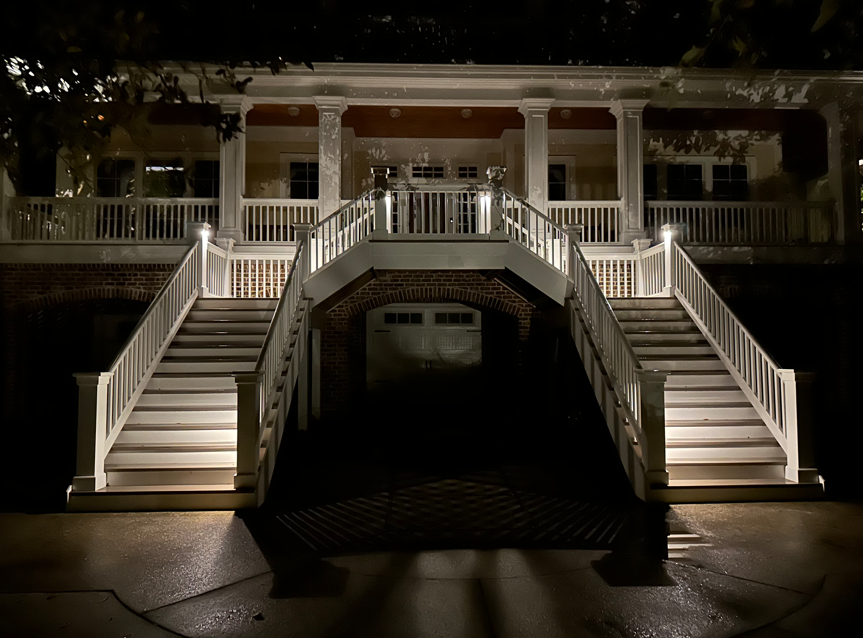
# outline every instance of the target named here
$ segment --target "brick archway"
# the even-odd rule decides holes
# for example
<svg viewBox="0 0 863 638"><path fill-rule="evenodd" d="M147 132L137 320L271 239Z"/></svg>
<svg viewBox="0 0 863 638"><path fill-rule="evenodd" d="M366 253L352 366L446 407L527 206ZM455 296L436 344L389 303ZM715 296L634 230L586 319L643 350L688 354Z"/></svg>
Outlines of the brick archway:
<svg viewBox="0 0 863 638"><path fill-rule="evenodd" d="M461 303L481 310L491 310L514 317L517 327L519 368L522 356L521 351L526 345L533 320L540 314L536 307L499 281L485 276L477 271L391 271L376 271L373 279L327 311L322 336L321 358L322 378L327 380L322 389L323 409L325 413L338 410L355 403L359 392L365 389L366 343L365 314L371 310L394 303Z"/></svg>

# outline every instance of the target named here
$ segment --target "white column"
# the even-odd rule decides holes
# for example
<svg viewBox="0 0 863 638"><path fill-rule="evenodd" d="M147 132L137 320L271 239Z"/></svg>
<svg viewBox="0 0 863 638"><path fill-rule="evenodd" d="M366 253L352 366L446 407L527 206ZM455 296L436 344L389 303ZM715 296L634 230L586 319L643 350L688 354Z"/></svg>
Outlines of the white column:
<svg viewBox="0 0 863 638"><path fill-rule="evenodd" d="M222 113L239 115L239 124L242 132L230 140L222 141L220 149L220 220L217 238L229 238L241 243L244 236L244 225L242 203L245 190L246 148L245 115L252 107L251 99L244 95L220 97Z"/></svg>
<svg viewBox="0 0 863 638"><path fill-rule="evenodd" d="M548 113L554 100L550 99L529 98L522 100L518 110L525 117L525 196L529 203L544 214L546 210L548 187Z"/></svg>
<svg viewBox="0 0 863 638"><path fill-rule="evenodd" d="M825 119L827 124L828 160L828 183L830 194L836 205L834 227L835 239L839 244L862 242L859 209L860 205L859 182L859 170L856 143L856 113L834 102L820 109L820 113Z"/></svg>
<svg viewBox="0 0 863 638"><path fill-rule="evenodd" d="M319 127L318 131L319 145L318 157L319 165L319 215L317 219L321 220L331 215L341 207L341 115L347 108L345 97L339 96L315 96L314 100L319 112Z"/></svg>
<svg viewBox="0 0 863 638"><path fill-rule="evenodd" d="M617 120L617 142L618 196L622 199L621 221L621 235L618 239L619 243L630 244L633 240L645 237L643 209L643 146L642 113L648 101L641 99L623 99L613 102L610 110Z"/></svg>

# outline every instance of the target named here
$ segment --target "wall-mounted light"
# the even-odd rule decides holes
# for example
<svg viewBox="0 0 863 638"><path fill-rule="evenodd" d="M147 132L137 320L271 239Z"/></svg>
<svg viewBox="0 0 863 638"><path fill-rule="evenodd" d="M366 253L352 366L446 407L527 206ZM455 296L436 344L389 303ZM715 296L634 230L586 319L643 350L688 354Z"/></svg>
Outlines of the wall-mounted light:
<svg viewBox="0 0 863 638"><path fill-rule="evenodd" d="M390 117L394 118L399 118L401 115L401 110L398 108L390 108L389 113Z"/></svg>
<svg viewBox="0 0 863 638"><path fill-rule="evenodd" d="M201 231L201 237L204 242L208 241L210 232L206 229L205 229Z"/></svg>
<svg viewBox="0 0 863 638"><path fill-rule="evenodd" d="M468 119L473 116L471 115L473 114L472 109L466 108L461 110L461 115L464 119Z"/></svg>
<svg viewBox="0 0 863 638"><path fill-rule="evenodd" d="M288 107L287 111L290 116L295 117L299 116L300 112L300 111L299 107L293 106L289 106L291 107Z"/></svg>
<svg viewBox="0 0 863 638"><path fill-rule="evenodd" d="M565 120L570 119L572 115L572 111L569 109L564 109L560 111L560 117Z"/></svg>

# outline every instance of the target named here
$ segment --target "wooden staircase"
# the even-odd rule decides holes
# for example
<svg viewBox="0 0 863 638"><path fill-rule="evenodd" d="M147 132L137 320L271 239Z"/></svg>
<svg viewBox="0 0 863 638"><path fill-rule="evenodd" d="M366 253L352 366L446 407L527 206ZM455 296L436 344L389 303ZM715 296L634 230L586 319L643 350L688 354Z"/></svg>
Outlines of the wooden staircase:
<svg viewBox="0 0 863 638"><path fill-rule="evenodd" d="M662 498L671 502L695 501L766 500L818 498L823 492L820 484L798 484L785 479L786 454L710 344L677 298L641 298L609 299L611 306L643 367L668 372L665 395L666 449L669 486Z"/></svg>
<svg viewBox="0 0 863 638"><path fill-rule="evenodd" d="M236 471L237 420L237 392L232 373L250 371L254 369L277 303L275 299L204 298L196 301L186 317L105 459L108 487L96 492L70 492L70 509L116 509L110 502L112 496L123 498L123 509L224 509L244 506L251 496L234 490L233 482Z"/></svg>

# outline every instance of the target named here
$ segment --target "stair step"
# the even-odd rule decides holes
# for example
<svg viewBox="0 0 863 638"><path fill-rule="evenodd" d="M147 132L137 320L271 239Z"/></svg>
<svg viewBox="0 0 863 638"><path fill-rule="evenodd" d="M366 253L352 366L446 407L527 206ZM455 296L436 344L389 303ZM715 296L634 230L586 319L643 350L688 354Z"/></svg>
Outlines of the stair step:
<svg viewBox="0 0 863 638"><path fill-rule="evenodd" d="M685 309L665 309L643 308L641 309L615 309L614 311L619 321L627 321L631 320L644 321L665 321L684 320L691 323L691 318Z"/></svg>
<svg viewBox="0 0 863 638"><path fill-rule="evenodd" d="M225 321L233 322L240 321L266 321L269 323L273 314L273 310L263 309L244 309L240 308L210 309L200 309L194 306L188 313L186 320L195 322L204 321L214 321L218 322Z"/></svg>
<svg viewBox="0 0 863 638"><path fill-rule="evenodd" d="M666 385L666 393L670 390L682 390L690 388L717 387L721 386L728 387L739 390L738 385L726 368L722 370L669 370Z"/></svg>
<svg viewBox="0 0 863 638"><path fill-rule="evenodd" d="M665 344L673 345L687 343L692 343L700 345L707 344L707 341L699 330L694 329L689 331L676 331L672 332L654 331L625 331L632 345L642 345Z"/></svg>
<svg viewBox="0 0 863 638"><path fill-rule="evenodd" d="M178 335L195 334L211 334L225 332L234 332L248 334L252 333L265 335L270 325L270 321L224 321L185 321L180 327L178 331Z"/></svg>
<svg viewBox="0 0 863 638"><path fill-rule="evenodd" d="M676 298L660 297L654 297L650 298L609 298L608 300L613 310L624 309L677 309L681 308L681 304Z"/></svg>
<svg viewBox="0 0 863 638"><path fill-rule="evenodd" d="M717 358L697 357L699 358L677 357L663 357L655 359L651 357L638 357L642 362L642 367L646 369L652 369L664 371L675 372L708 371L714 372L727 370L721 360Z"/></svg>
<svg viewBox="0 0 863 638"><path fill-rule="evenodd" d="M149 408L135 408L129 416L126 423L133 424L174 424L179 425L199 423L237 423L237 409L224 406L217 406L209 409L201 406L194 406L187 409L173 408L169 409Z"/></svg>
<svg viewBox="0 0 863 638"><path fill-rule="evenodd" d="M736 385L716 386L705 386L685 387L671 386L671 390L666 383L665 400L666 407L674 406L680 404L699 404L703 405L721 403L748 403L746 396Z"/></svg>
<svg viewBox="0 0 863 638"><path fill-rule="evenodd" d="M219 423L205 422L199 423L128 423L124 425L123 432L128 431L175 431L198 430L235 430L237 426L236 422L225 422Z"/></svg>
<svg viewBox="0 0 863 638"><path fill-rule="evenodd" d="M666 442L682 440L701 440L705 441L739 439L768 439L772 438L770 431L764 424L752 425L744 425L731 422L719 422L721 425L716 422L701 422L705 425L677 425L672 422L666 422Z"/></svg>
<svg viewBox="0 0 863 638"><path fill-rule="evenodd" d="M171 487L176 486L211 484L212 485L228 485L233 486L234 476L236 472L235 466L228 466L222 469L203 468L145 469L125 468L127 469L106 469L108 485L113 487L126 486L142 487L157 486Z"/></svg>
<svg viewBox="0 0 863 638"><path fill-rule="evenodd" d="M210 358L223 359L229 357L253 357L257 358L261 350L261 346L245 346L238 344L228 344L222 345L214 344L210 345L198 344L191 344L176 345L172 343L167 350L163 359L174 360L184 359L189 357Z"/></svg>
<svg viewBox="0 0 863 638"><path fill-rule="evenodd" d="M699 463L668 463L668 469L670 482L682 480L740 480L763 479L779 481L784 480L784 461L777 463L731 463L727 464L715 463L711 464Z"/></svg>
<svg viewBox="0 0 863 638"><path fill-rule="evenodd" d="M666 447L667 465L715 464L747 464L752 463L785 464L787 458L783 450L777 444L774 446L762 445L752 446L747 445L714 447L701 446L697 447Z"/></svg>
<svg viewBox="0 0 863 638"><path fill-rule="evenodd" d="M236 390L236 382L229 372L208 373L194 372L156 372L151 378L146 387L146 391L158 392L164 390L178 391L189 390L206 390L217 391Z"/></svg>
<svg viewBox="0 0 863 638"><path fill-rule="evenodd" d="M190 392L186 391L156 391L147 389L141 395L134 409L143 408L159 408L205 406L211 408L217 406L227 406L236 409L237 394L235 389L217 391L219 392L205 391Z"/></svg>
<svg viewBox="0 0 863 638"><path fill-rule="evenodd" d="M112 450L107 456L105 462L105 470L144 469L148 470L169 469L221 469L236 468L236 451L232 450L204 451L116 451Z"/></svg>
<svg viewBox="0 0 863 638"><path fill-rule="evenodd" d="M715 355L713 348L708 345L684 343L680 343L670 344L664 343L662 344L632 344L634 352L640 357L647 356L669 355L671 356L682 355L693 356L702 355L706 356Z"/></svg>
<svg viewBox="0 0 863 638"><path fill-rule="evenodd" d="M253 372L255 367L256 358L239 358L184 358L180 360L169 360L163 359L156 368L156 373L199 373L204 372L230 374L234 372Z"/></svg>
<svg viewBox="0 0 863 638"><path fill-rule="evenodd" d="M669 333L684 332L691 333L697 330L694 323L690 320L618 320L626 334L644 332L656 332Z"/></svg>
<svg viewBox="0 0 863 638"><path fill-rule="evenodd" d="M669 449L687 448L691 449L724 448L747 448L751 447L772 448L779 447L778 443L768 432L768 436L733 438L712 439L700 438L668 438L666 441L666 448Z"/></svg>
<svg viewBox="0 0 863 638"><path fill-rule="evenodd" d="M278 299L274 298L199 298L192 307L196 310L216 310L227 309L232 310L236 309L267 310L274 311L278 303Z"/></svg>
<svg viewBox="0 0 863 638"><path fill-rule="evenodd" d="M254 332L246 333L239 331L216 331L218 332L195 334L184 334L178 333L174 338L171 344L171 348L175 347L188 345L194 347L210 344L218 345L239 344L243 347L256 347L260 348L264 341L266 334L261 332Z"/></svg>
<svg viewBox="0 0 863 638"><path fill-rule="evenodd" d="M678 404L666 405L666 421L696 421L757 419L759 415L752 405L748 403L738 404L733 403L729 404Z"/></svg>
<svg viewBox="0 0 863 638"><path fill-rule="evenodd" d="M207 445L231 445L235 450L237 438L236 429L185 429L157 430L151 429L143 430L125 429L119 435L111 450L127 448L131 446L140 446L153 445L157 446L190 445L202 446Z"/></svg>

